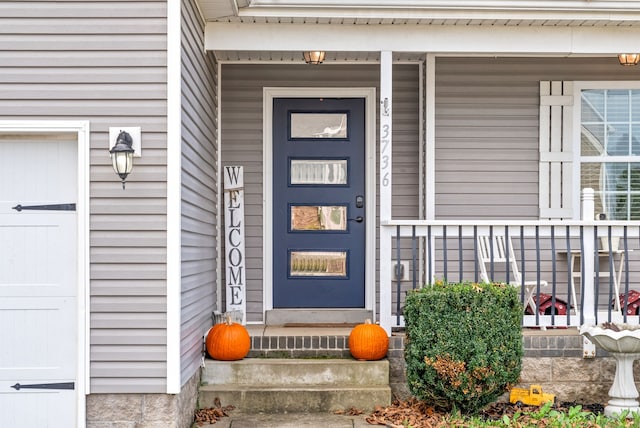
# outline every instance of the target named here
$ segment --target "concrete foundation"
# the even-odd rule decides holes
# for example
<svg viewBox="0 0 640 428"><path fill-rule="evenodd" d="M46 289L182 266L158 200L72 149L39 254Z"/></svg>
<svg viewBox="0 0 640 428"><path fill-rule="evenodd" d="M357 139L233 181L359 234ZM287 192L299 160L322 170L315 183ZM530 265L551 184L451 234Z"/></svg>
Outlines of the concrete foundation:
<svg viewBox="0 0 640 428"><path fill-rule="evenodd" d="M185 384L180 393L175 395L161 394L91 394L87 396L86 405L86 428L187 428L191 427L194 412L197 404L198 388L200 381L200 373L198 372Z"/></svg>

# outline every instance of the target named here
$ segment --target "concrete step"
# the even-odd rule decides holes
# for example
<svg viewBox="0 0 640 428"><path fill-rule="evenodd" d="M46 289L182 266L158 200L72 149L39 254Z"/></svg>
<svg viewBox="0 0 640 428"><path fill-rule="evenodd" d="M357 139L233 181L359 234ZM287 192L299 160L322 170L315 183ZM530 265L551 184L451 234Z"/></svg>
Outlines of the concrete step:
<svg viewBox="0 0 640 428"><path fill-rule="evenodd" d="M244 413L326 412L353 407L369 412L377 405L389 405L391 401L391 390L389 386L389 366L387 360L364 362L347 359L263 359L250 358L239 361L227 362L207 360L203 371L199 393L199 404L201 408L212 407L217 397L223 406L232 405Z"/></svg>
<svg viewBox="0 0 640 428"><path fill-rule="evenodd" d="M387 360L373 361L358 361L351 359L264 359L249 358L231 362L211 360L206 360L201 379L203 385L247 384L256 385L282 385L286 386L303 385L365 385L369 386L389 384L389 364Z"/></svg>
<svg viewBox="0 0 640 428"><path fill-rule="evenodd" d="M217 397L223 406L232 405L241 412L248 413L302 413L329 412L353 407L368 412L372 411L376 405L388 406L391 401L391 390L389 386L379 386L369 387L360 385L351 387L345 386L334 387L329 385L286 386L263 386L257 387L250 385L208 385L200 387L198 403L201 408L212 407Z"/></svg>

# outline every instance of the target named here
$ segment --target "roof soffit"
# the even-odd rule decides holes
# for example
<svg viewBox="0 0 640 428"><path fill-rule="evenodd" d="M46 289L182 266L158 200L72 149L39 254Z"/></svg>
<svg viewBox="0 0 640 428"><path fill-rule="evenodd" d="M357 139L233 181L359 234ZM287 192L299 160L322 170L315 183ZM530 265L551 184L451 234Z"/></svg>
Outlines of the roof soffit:
<svg viewBox="0 0 640 428"><path fill-rule="evenodd" d="M449 20L448 24L456 25L487 24L497 20L507 21L509 25L549 25L549 21L561 25L579 26L584 25L632 25L640 22L640 0L593 0L589 1L569 0L465 0L197 0L207 21L240 22L258 22L278 20L315 23L407 24L432 24L434 20Z"/></svg>

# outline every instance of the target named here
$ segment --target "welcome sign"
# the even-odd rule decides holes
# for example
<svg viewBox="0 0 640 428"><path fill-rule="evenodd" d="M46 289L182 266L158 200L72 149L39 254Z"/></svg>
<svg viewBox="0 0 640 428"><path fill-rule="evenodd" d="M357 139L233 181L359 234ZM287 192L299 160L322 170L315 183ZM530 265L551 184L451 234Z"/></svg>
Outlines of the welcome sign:
<svg viewBox="0 0 640 428"><path fill-rule="evenodd" d="M245 242L244 211L244 199L243 166L226 166L224 170L225 242L225 256L226 264L225 268L226 286L226 312L240 312L242 319L242 324L245 324L246 302Z"/></svg>

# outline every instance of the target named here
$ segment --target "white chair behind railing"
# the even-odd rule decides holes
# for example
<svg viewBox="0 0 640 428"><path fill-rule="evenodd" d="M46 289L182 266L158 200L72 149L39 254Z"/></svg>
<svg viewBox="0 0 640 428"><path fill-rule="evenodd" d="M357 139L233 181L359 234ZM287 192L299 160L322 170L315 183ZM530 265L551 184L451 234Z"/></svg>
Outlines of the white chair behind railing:
<svg viewBox="0 0 640 428"><path fill-rule="evenodd" d="M548 285L547 281L543 280L531 280L522 282L522 276L519 270L518 264L510 237L506 237L503 235L479 235L477 239L477 255L480 268L480 279L484 282L490 282L495 279L490 277L489 272L497 266L503 265L505 270L509 272L509 284L513 286L520 287L524 284L524 307L530 306L534 312L536 309L536 302L534 296L538 289Z"/></svg>

